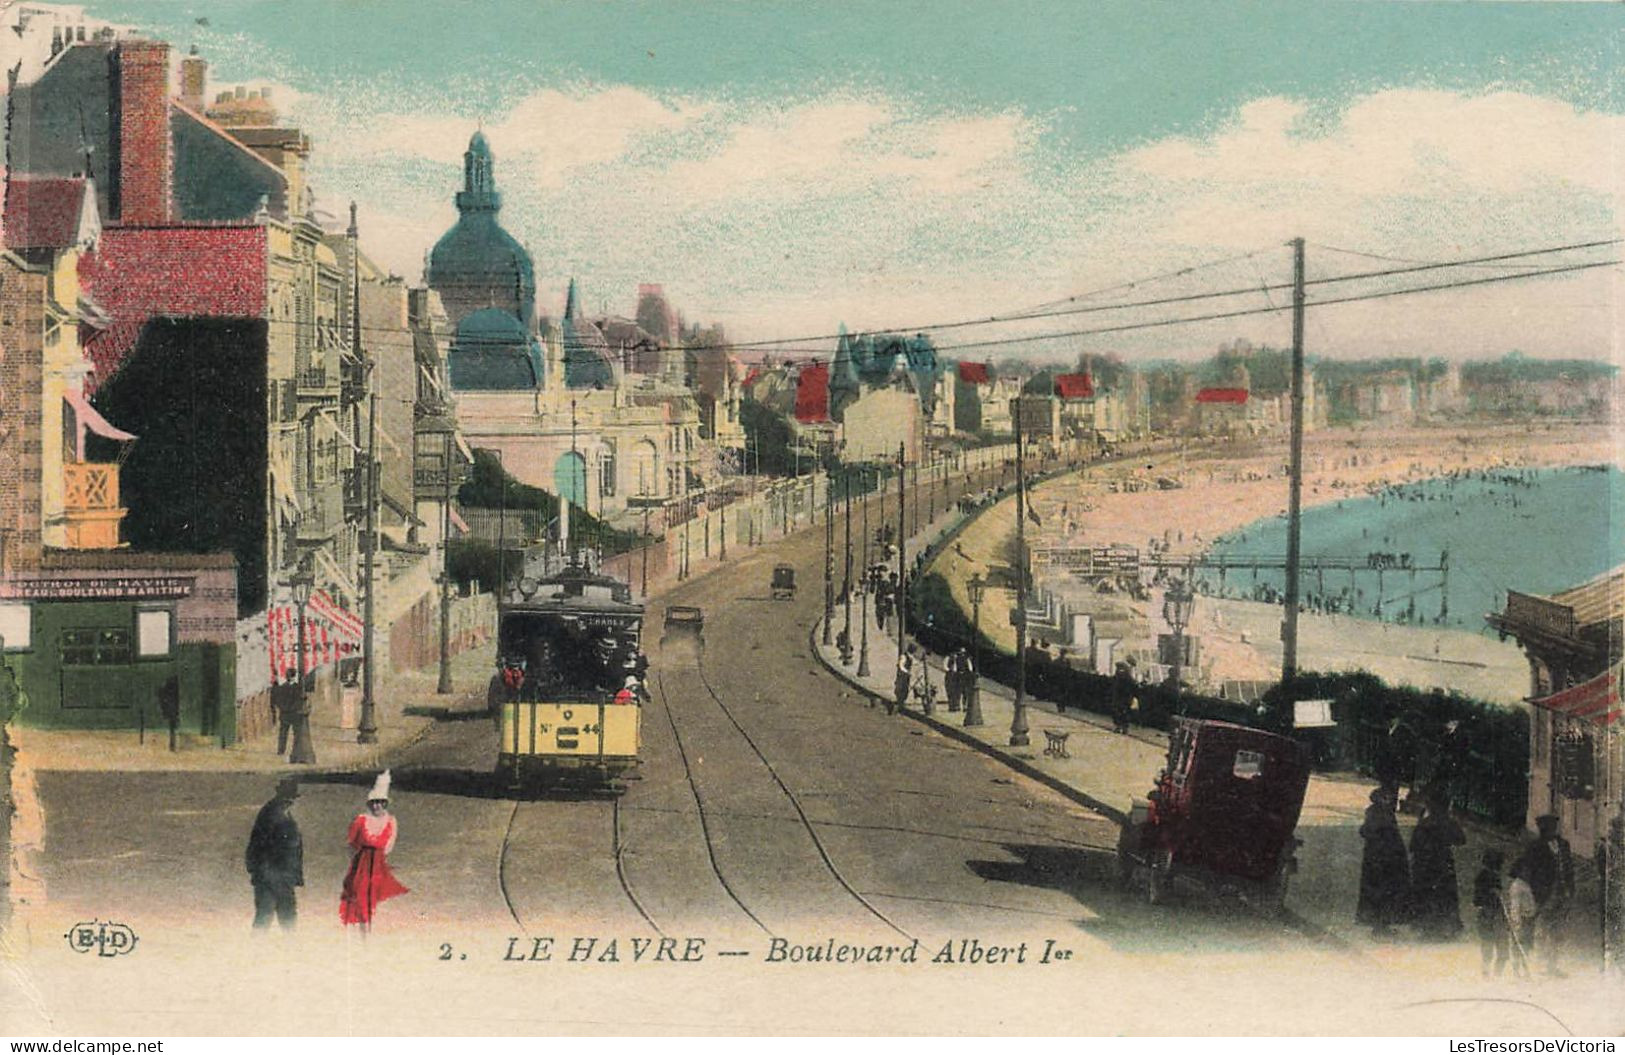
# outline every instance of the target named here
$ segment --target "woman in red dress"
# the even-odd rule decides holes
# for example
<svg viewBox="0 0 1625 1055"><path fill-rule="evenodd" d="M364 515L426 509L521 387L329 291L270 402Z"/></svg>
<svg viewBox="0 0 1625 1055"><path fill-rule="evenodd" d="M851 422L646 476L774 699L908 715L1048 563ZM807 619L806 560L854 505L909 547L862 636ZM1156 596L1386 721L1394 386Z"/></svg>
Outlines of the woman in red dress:
<svg viewBox="0 0 1625 1055"><path fill-rule="evenodd" d="M344 881L340 907L341 920L345 925L358 924L365 935L370 929L378 904L387 899L409 891L393 877L387 863L387 856L394 848L398 832L396 820L388 811L390 775L387 770L377 778L368 798L367 810L356 817L349 828L347 840L354 853Z"/></svg>

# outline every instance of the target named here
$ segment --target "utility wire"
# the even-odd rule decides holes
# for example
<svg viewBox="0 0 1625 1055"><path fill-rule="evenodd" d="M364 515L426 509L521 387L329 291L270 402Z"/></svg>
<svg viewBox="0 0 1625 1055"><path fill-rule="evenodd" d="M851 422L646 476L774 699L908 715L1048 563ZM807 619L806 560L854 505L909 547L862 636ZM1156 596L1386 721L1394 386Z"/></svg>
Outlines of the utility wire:
<svg viewBox="0 0 1625 1055"><path fill-rule="evenodd" d="M896 327L873 332L888 334L942 330L1007 322L1085 314L1231 297L1293 288L1291 282L1276 283L1133 301L1068 308L1022 315L1000 315L928 326ZM1594 241L1443 262L1431 262L1311 279L1305 282L1306 286L1323 285L1543 255L1620 244L1621 239ZM725 345L707 345L687 346L692 350L723 347L740 348L776 347L788 344L835 339L842 335L838 333L784 339L735 342ZM974 347L984 343L1006 343L1002 342L977 342L953 347ZM1012 338L1009 343L1017 343L1036 338ZM1526 274L1542 274L1548 272L1533 269Z"/></svg>
<svg viewBox="0 0 1625 1055"><path fill-rule="evenodd" d="M1111 326L935 346L935 351L943 351L1004 346L1107 333L1113 333L1278 312L1279 307L1265 306ZM1322 306L1388 298L1408 294L1519 280L1547 275L1575 272L1620 264L1620 258L1569 265L1509 275L1499 275L1339 297L1306 301L1306 307ZM821 356L827 356L827 349L805 349ZM811 362L825 361L814 357ZM1259 292L1255 288L1246 292Z"/></svg>
<svg viewBox="0 0 1625 1055"><path fill-rule="evenodd" d="M884 335L940 330L1167 305L1264 293L1293 288L1290 281L1163 297L1018 314L993 315L944 323L898 327L863 332ZM1308 287L1503 261L1621 244L1625 239L1606 239L1448 261L1419 262L1405 266L1315 278L1304 282ZM678 350L689 351L763 348L828 356L828 349L796 349L783 346L839 338L840 332L807 336L714 344L676 345L666 351ZM1468 285L1581 270L1618 263L1610 260L1556 268L1529 265L1530 270L1459 283ZM335 329L342 324L243 316L244 322L263 322L268 328L321 331ZM935 346L937 350L1022 343L1074 335L1069 332ZM640 346L596 347L596 341L563 340L565 351L600 351L616 356L645 352ZM515 347L513 343L501 337L458 340L454 331L445 336L463 346ZM393 334L404 343L411 340L411 330L387 326L362 325L360 331ZM1278 310L1267 308L1226 312L1190 317L1193 322ZM1198 265L1168 274L1180 274L1257 255L1262 250L1206 265ZM1391 294L1374 294L1309 302L1330 304ZM1119 331L1124 326L1075 331L1079 334ZM1415 291L1449 288L1449 284L1419 287ZM1317 246L1336 252L1354 252L1326 246ZM1149 282L1165 276L1156 276L1139 282ZM1393 295L1414 290L1397 290ZM1132 287L1137 281L1123 284Z"/></svg>

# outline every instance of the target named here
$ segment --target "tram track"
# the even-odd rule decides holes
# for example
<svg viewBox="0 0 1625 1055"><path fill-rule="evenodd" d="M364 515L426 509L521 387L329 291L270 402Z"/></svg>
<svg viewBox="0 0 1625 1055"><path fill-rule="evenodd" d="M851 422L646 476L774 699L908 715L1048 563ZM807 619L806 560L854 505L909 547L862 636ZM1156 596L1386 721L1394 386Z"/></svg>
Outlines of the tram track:
<svg viewBox="0 0 1625 1055"><path fill-rule="evenodd" d="M854 887L838 868L799 799L744 727L713 686L700 665L697 669L699 679L710 697L755 755L789 802L807 833L822 862L841 887L869 913L904 938L914 940L914 936L886 915Z"/></svg>
<svg viewBox="0 0 1625 1055"><path fill-rule="evenodd" d="M620 795L616 795L611 804L612 816L612 849L617 877L623 891L638 913L660 937L664 938L668 936L650 914L633 889L626 872L625 863L626 842L623 836Z"/></svg>
<svg viewBox="0 0 1625 1055"><path fill-rule="evenodd" d="M699 789L688 753L667 694L663 675L656 675L656 685L658 694L673 735L686 781L694 800L710 867L723 890L745 916L770 937L778 937L740 897L724 874L717 858L715 843L704 799Z"/></svg>

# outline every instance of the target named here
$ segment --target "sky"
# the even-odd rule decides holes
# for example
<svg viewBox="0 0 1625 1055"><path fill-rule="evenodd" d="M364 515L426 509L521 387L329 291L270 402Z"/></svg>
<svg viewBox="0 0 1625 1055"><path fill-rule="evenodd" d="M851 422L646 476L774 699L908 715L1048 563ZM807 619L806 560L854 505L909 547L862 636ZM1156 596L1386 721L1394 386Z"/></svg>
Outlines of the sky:
<svg viewBox="0 0 1625 1055"><path fill-rule="evenodd" d="M542 309L558 313L572 276L588 309L631 315L639 282L659 282L689 322L722 323L732 338L821 351L835 329L901 329L1036 310L1071 313L935 332L948 357L1070 359L1085 351L1136 359L1197 357L1232 339L1290 343L1290 291L1265 287L1291 280L1290 238L1304 237L1309 279L1621 237L1625 90L1618 72L1625 11L1611 3L1153 2L754 2L466 0L107 0L84 5L93 16L141 27L209 59L211 84L271 85L284 117L313 135L311 175L323 208L340 216L357 200L368 254L415 283L428 248L454 221L463 150L477 126L490 138L506 225L534 254ZM1343 359L1388 355L1620 358L1622 269L1615 267L1309 310L1305 343L1310 354ZM1466 268L1311 286L1312 299L1615 258L1615 246ZM1164 328L1084 334L1074 332L1259 306L1265 314ZM1107 304L1244 288L1235 298L1109 310Z"/></svg>

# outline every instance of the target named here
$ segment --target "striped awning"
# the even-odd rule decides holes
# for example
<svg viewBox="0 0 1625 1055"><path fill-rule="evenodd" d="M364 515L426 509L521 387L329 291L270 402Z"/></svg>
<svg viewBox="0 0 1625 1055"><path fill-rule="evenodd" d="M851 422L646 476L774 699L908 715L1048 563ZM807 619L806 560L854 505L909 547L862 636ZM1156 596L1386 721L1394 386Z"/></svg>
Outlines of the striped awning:
<svg viewBox="0 0 1625 1055"><path fill-rule="evenodd" d="M338 604L325 591L314 591L305 610L305 673L360 653L364 626L361 620ZM272 676L279 682L291 681L298 664L298 609L292 604L272 605L267 612Z"/></svg>
<svg viewBox="0 0 1625 1055"><path fill-rule="evenodd" d="M1625 665L1619 665L1587 681L1542 698L1530 701L1535 706L1570 717L1606 726L1618 721L1625 713L1621 703L1621 684L1625 677Z"/></svg>

